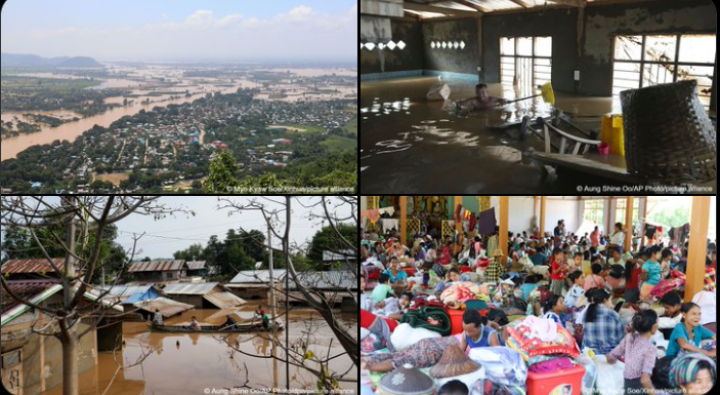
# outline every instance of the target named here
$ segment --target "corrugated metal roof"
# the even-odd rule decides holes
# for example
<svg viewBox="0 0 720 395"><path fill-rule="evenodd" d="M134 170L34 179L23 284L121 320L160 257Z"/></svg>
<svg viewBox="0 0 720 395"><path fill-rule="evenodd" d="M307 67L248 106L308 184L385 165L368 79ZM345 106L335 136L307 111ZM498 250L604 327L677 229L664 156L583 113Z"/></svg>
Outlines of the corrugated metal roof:
<svg viewBox="0 0 720 395"><path fill-rule="evenodd" d="M29 299L47 290L55 285L59 284L59 280L30 280L26 281L7 281L10 288L16 295L26 299ZM4 287L0 287L0 311L4 313L20 304L20 303L10 296Z"/></svg>
<svg viewBox="0 0 720 395"><path fill-rule="evenodd" d="M33 259L31 260L10 260L3 264L1 272L2 274L33 273L50 273L55 271L46 259ZM57 265L60 270L64 269L65 258L56 258L52 261Z"/></svg>
<svg viewBox="0 0 720 395"><path fill-rule="evenodd" d="M214 291L204 295L204 299L215 305L217 307L221 309L229 309L234 307L241 306L247 303L246 301L236 296L230 292L224 291Z"/></svg>
<svg viewBox="0 0 720 395"><path fill-rule="evenodd" d="M356 277L350 272L332 271L334 272L314 272L298 273L298 276L301 282L314 289L323 290L346 290L347 288L354 289L358 288ZM290 290L296 290L297 287L291 277L290 286Z"/></svg>
<svg viewBox="0 0 720 395"><path fill-rule="evenodd" d="M237 274L229 283L270 283L270 275L269 270L258 270L256 271L242 271ZM274 272L275 280L278 281L284 279L286 271L285 269L275 269Z"/></svg>
<svg viewBox="0 0 720 395"><path fill-rule="evenodd" d="M166 271L177 271L182 270L185 266L185 261L179 260L175 261L162 261L140 262L136 262L129 268L128 272L143 272Z"/></svg>
<svg viewBox="0 0 720 395"><path fill-rule="evenodd" d="M211 291L219 285L216 281L211 283L175 283L169 284L162 289L163 292L170 295L175 294L182 294L205 295Z"/></svg>
<svg viewBox="0 0 720 395"><path fill-rule="evenodd" d="M124 298L128 298L133 295L146 293L153 285L117 285L115 286L104 286L106 287L98 286L97 288L102 291L109 291L107 296L111 296Z"/></svg>
<svg viewBox="0 0 720 395"><path fill-rule="evenodd" d="M156 309L159 310L161 315L165 318L171 317L194 308L192 305L179 302L164 297L160 297L150 301L140 302L134 304L135 307L154 314Z"/></svg>
<svg viewBox="0 0 720 395"><path fill-rule="evenodd" d="M351 261L356 259L356 253L351 250L344 250L337 253L330 251L323 251L323 261L345 261L346 259Z"/></svg>
<svg viewBox="0 0 720 395"><path fill-rule="evenodd" d="M196 270L205 269L206 267L206 261L188 261L186 263L189 270Z"/></svg>

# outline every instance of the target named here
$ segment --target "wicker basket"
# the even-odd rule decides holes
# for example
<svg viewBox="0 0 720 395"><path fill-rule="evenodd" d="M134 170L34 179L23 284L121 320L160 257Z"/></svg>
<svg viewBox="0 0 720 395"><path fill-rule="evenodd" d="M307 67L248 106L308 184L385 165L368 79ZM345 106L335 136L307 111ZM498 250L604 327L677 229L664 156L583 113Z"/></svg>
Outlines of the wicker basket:
<svg viewBox="0 0 720 395"><path fill-rule="evenodd" d="M680 82L621 92L625 137L626 160L629 173L651 182L660 182L664 184L675 184L706 182L716 180L716 132L697 95L697 81Z"/></svg>

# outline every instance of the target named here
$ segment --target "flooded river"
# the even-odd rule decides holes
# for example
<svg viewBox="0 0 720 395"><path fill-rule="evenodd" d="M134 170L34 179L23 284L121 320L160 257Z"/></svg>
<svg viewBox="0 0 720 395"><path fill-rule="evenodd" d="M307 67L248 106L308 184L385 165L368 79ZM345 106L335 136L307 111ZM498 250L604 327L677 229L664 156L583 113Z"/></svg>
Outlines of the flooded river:
<svg viewBox="0 0 720 395"><path fill-rule="evenodd" d="M255 389L276 388L284 389L286 384L285 363L271 359L250 358L232 349L222 340L223 336L211 334L174 334L150 333L144 323L123 323L125 344L121 355L99 354L99 367L80 375L80 395L100 395L109 386L118 368L117 360L127 366L136 362L140 356L152 352L140 365L119 371L108 391L107 395L174 394L203 395L207 389L223 390L246 385ZM331 339L335 339L330 350L330 357L344 353L325 321L311 309L293 308L291 312L290 337L291 343L303 338L308 330L308 324L312 323L309 347L316 355L327 356ZM269 357L273 352L273 334L237 334L229 336L228 342L246 353ZM342 356L331 361L332 372L344 373L352 371L346 378L355 382L341 382L343 389L356 390L358 376L349 357ZM290 366L291 389L317 389L316 378L304 369ZM218 310L193 310L165 322L174 325L188 323L193 315L202 323L204 319L214 314ZM344 319L357 331L357 315L343 315ZM44 395L62 395L62 388L55 388ZM255 310L256 305L243 307L243 311L251 312ZM277 348L276 353L279 358L285 358L281 348ZM285 332L279 332L278 336L284 345ZM311 368L318 368L314 363L308 363Z"/></svg>

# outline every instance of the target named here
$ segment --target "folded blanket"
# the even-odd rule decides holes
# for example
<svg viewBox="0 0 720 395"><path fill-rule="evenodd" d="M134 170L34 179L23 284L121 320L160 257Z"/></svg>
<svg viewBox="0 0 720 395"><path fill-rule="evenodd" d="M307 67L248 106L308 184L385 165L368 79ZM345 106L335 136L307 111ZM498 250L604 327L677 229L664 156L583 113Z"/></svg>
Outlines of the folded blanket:
<svg viewBox="0 0 720 395"><path fill-rule="evenodd" d="M401 322L410 324L414 328L423 328L440 333L443 337L451 334L451 323L450 318L443 308L432 306L422 307L418 309L409 311L405 314L404 314ZM433 325L428 322L429 317L438 321L440 325Z"/></svg>

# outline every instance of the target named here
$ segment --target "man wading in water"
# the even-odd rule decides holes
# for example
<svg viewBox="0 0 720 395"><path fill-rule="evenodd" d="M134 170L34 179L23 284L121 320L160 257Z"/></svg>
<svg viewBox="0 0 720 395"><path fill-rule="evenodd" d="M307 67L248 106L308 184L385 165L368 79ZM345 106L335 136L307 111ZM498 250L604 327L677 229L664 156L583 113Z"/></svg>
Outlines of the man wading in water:
<svg viewBox="0 0 720 395"><path fill-rule="evenodd" d="M500 105L506 104L507 100L501 98L489 96L486 84L478 84L476 87L476 97L457 102L456 103L457 110L459 115L464 116L473 111L486 109Z"/></svg>

